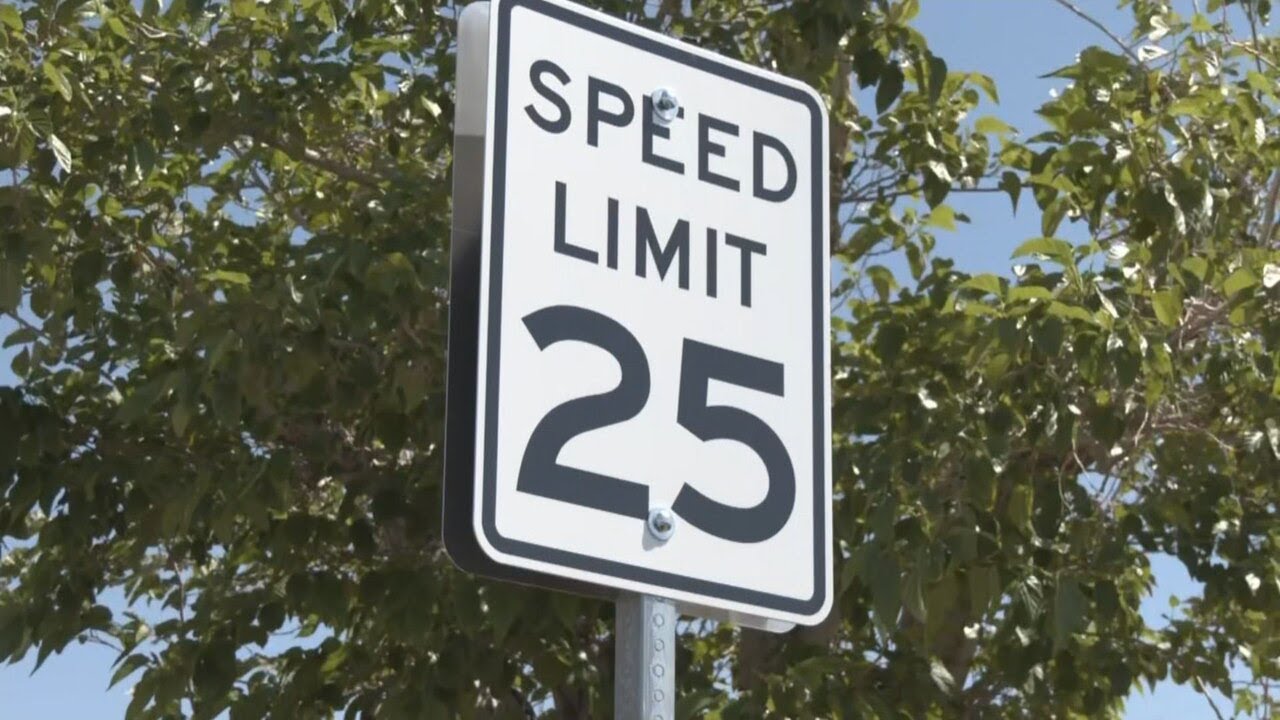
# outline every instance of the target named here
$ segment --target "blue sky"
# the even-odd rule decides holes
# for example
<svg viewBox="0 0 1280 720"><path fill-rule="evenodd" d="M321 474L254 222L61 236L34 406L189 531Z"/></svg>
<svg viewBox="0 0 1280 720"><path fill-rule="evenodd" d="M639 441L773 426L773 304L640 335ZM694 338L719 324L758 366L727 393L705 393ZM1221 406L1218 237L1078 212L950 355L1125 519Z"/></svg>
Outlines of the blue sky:
<svg viewBox="0 0 1280 720"><path fill-rule="evenodd" d="M1029 135L1042 127L1033 112L1061 82L1037 77L1071 62L1078 51L1091 44L1107 45L1107 38L1051 0L923 0L918 26L953 70L982 71L997 80L1002 102L998 108L986 108ZM106 648L74 645L60 656L51 657L39 672L31 676L32 661L0 669L0 716L8 719L91 720L122 717L127 704L129 680L107 691L114 653ZM1038 214L1025 208L1020 217L1012 217L1005 195L977 195L963 198L957 205L973 222L939 238L938 254L956 258L959 269L971 272L1009 273L1011 250L1024 240L1040 234ZM1135 693L1128 706L1127 720L1195 719L1214 717L1207 702L1190 689L1164 683L1152 694ZM1168 597L1198 594L1198 588L1175 559L1159 556L1151 558L1159 587L1143 608L1148 623L1158 626L1170 608ZM1116 0L1076 0L1078 5L1124 35L1130 26L1125 14L1115 8ZM0 350L0 386L16 382L9 368L13 352ZM12 330L12 322L0 317L0 338ZM1230 709L1231 703L1219 697L1219 706Z"/></svg>

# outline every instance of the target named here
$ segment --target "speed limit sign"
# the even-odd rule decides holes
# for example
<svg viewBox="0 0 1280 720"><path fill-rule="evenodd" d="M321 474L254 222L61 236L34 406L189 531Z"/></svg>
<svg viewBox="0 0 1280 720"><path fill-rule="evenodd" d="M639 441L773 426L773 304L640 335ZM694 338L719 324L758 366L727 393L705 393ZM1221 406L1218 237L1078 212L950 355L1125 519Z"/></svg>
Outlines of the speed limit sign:
<svg viewBox="0 0 1280 720"><path fill-rule="evenodd" d="M813 624L824 618L831 604L831 533L827 119L821 97L801 84L558 0L503 0L493 4L483 39L460 47L445 505L446 546L461 566L490 575L541 584L575 583L588 592L627 591L661 596L704 614Z"/></svg>

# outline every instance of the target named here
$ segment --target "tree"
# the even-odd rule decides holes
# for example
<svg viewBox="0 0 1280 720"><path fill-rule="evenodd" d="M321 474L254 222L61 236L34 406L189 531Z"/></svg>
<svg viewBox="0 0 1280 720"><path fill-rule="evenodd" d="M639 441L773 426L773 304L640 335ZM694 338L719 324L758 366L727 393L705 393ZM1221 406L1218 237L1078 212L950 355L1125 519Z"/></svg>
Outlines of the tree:
<svg viewBox="0 0 1280 720"><path fill-rule="evenodd" d="M439 531L454 5L377 0L183 0L163 7L155 0L2 0L0 25L0 298L21 387L0 391L0 659L45 658L79 639L119 649L118 678L136 682L129 717L199 716L609 717L612 607L597 601L485 582L455 571L441 550ZM1182 13L1156 0L1128 0L1134 32L1109 30L1058 75L1072 85L1039 110L1051 130L1024 140L996 117L968 118L983 96L997 97L989 77L950 69L911 25L919 0L814 0L806 2L604 0L603 10L809 81L827 95L832 113L834 261L843 269L833 298L839 603L826 625L777 637L700 621L682 627L680 685L684 717L1114 717L1134 686L1167 677L1235 699L1216 714L1275 715L1280 606L1280 251L1278 247L1280 42L1266 34L1269 0L1207 0ZM965 192L1007 192L1016 211L1040 213L1043 235L1022 244L1014 277L963 274L934 252L934 234L969 220L948 201ZM1136 609L1151 589L1148 553L1171 553L1206 587L1166 628L1148 628ZM851 85L875 89L875 109L856 106ZM1059 238L1069 224L1088 233L1084 244ZM123 591L129 610L103 603L111 590ZM877 261L900 255L909 279Z"/></svg>

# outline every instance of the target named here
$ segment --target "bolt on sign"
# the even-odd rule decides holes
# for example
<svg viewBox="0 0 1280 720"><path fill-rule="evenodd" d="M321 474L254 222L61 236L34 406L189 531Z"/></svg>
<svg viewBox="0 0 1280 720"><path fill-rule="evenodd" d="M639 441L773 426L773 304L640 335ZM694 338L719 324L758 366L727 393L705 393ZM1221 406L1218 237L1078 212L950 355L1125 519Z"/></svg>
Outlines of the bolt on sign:
<svg viewBox="0 0 1280 720"><path fill-rule="evenodd" d="M452 558L465 569L499 578L604 595L628 591L669 598L686 612L774 628L819 622L831 607L831 530L827 115L821 98L805 85L559 0L501 0L463 17L459 53L445 498L445 541Z"/></svg>

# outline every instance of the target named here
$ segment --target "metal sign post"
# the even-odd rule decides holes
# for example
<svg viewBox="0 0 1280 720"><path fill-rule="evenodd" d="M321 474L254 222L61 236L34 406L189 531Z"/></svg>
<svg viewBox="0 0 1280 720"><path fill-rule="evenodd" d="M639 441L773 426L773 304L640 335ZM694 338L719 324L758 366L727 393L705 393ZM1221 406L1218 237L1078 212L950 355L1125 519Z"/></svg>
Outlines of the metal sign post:
<svg viewBox="0 0 1280 720"><path fill-rule="evenodd" d="M675 632L678 616L674 605L669 601L647 595L623 594L616 603L615 638L615 720L673 720L675 716Z"/></svg>

